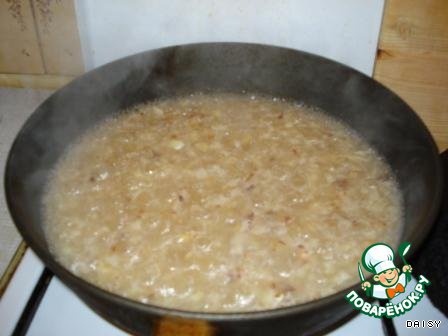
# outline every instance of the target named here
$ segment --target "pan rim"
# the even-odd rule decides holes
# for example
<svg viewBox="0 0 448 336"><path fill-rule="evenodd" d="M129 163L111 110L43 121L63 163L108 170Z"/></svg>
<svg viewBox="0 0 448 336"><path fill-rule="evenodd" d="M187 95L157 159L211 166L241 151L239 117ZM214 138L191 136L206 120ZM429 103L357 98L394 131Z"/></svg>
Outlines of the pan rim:
<svg viewBox="0 0 448 336"><path fill-rule="evenodd" d="M56 260L50 252L39 246L19 218L18 214L20 210L12 203L13 187L9 182L13 173L11 165L12 156L21 136L32 123L37 116L38 107L25 122L16 137L8 153L5 169L4 180L4 185L7 207L15 225L28 245L50 269L58 277L70 288L74 288L78 295L84 298L87 293L96 297L119 304L121 306L144 313L188 319L197 319L209 321L265 320L265 319L310 312L344 299L345 294L353 290L360 293L359 284L350 286L331 295L307 302L290 306L267 310L235 312L211 312L191 311L141 303L107 291L86 281L70 272ZM433 226L442 198L442 189L443 181L442 170L438 150L433 138L428 129L419 116L403 99L379 82L355 69L333 60L304 51L270 45L250 43L232 42L211 42L205 43L182 44L146 51L113 61L95 69L104 69L122 61L136 56L173 50L177 48L193 48L197 47L226 46L230 47L235 46L273 48L314 57L322 61L343 67L364 80L373 81L375 85L395 96L410 110L421 125L426 137L431 144L433 154L437 158L435 164L435 183L436 191L431 202L431 206L428 210L428 214L412 234L415 239L412 241L413 247L409 255L411 257L419 248ZM87 72L54 93L43 102L40 106L44 104L60 91L89 76L90 72Z"/></svg>

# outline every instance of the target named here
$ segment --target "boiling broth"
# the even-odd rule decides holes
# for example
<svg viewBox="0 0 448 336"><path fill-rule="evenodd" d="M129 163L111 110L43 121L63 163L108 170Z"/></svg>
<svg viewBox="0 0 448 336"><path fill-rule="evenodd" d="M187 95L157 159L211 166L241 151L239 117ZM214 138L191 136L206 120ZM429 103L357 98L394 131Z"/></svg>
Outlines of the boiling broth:
<svg viewBox="0 0 448 336"><path fill-rule="evenodd" d="M263 310L307 302L336 292L358 281L356 267L364 248L379 241L396 245L402 222L401 195L390 169L374 150L344 125L309 107L273 98L231 94L225 95L196 95L140 105L90 130L66 152L54 171L45 200L46 230L51 249L59 261L77 275L107 290L141 302L194 311L230 312Z"/></svg>

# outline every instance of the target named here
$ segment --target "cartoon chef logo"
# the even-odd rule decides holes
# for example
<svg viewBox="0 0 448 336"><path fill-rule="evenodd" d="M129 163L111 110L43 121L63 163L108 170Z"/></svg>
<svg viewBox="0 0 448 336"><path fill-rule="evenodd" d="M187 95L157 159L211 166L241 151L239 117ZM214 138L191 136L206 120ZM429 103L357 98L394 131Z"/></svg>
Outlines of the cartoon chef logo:
<svg viewBox="0 0 448 336"><path fill-rule="evenodd" d="M368 246L362 255L362 260L358 265L358 273L361 280L361 287L367 296L379 299L390 300L387 303L378 305L370 300L365 300L356 290L352 290L345 295L345 299L351 304L354 309L365 315L377 318L387 317L392 318L402 315L409 311L420 302L426 293L426 289L431 283L427 278L420 274L413 282L415 286L406 290L406 286L410 285L412 268L405 260L405 256L410 248L411 244L407 242L400 244L397 252L404 265L400 270L394 263L394 251L390 246L384 243L378 243ZM373 282L366 281L362 269L361 262L364 269L373 274ZM397 297L397 300L391 300Z"/></svg>
<svg viewBox="0 0 448 336"><path fill-rule="evenodd" d="M391 299L405 292L405 289L411 278L412 267L406 263L404 257L410 247L411 243L405 243L401 244L398 250L399 255L404 264L401 270L394 265L394 252L391 247L384 243L376 243L366 248L362 256L362 264L365 270L373 274L373 284L365 280L360 264L358 262L358 270L361 281L361 288L365 291L367 296L379 299Z"/></svg>

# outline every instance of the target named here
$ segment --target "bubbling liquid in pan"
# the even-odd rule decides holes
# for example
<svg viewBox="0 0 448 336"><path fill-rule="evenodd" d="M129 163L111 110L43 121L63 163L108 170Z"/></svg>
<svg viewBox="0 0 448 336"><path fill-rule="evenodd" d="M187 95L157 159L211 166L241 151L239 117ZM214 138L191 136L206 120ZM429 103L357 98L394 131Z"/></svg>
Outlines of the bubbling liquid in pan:
<svg viewBox="0 0 448 336"><path fill-rule="evenodd" d="M140 105L90 130L68 150L58 164L49 182L44 204L47 236L51 250L58 260L75 274L104 289L141 302L194 311L231 312L263 310L302 303L332 294L357 282L357 263L367 245L380 241L395 245L399 237L402 221L401 195L390 169L367 144L342 124L315 110L278 99L241 95L196 95Z"/></svg>

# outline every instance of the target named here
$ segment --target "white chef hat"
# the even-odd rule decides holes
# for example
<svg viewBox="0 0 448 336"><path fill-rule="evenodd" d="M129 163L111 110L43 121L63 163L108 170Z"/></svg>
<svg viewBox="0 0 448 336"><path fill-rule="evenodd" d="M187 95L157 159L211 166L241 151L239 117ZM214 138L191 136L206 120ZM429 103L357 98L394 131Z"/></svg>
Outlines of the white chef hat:
<svg viewBox="0 0 448 336"><path fill-rule="evenodd" d="M369 246L364 252L362 258L362 262L365 269L372 273L376 274L380 273L385 270L389 269L396 268L393 261L394 257L394 253L391 247L383 243L379 243Z"/></svg>

